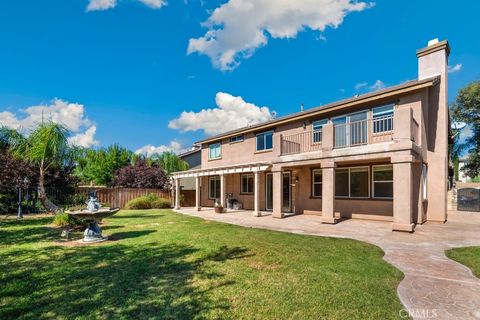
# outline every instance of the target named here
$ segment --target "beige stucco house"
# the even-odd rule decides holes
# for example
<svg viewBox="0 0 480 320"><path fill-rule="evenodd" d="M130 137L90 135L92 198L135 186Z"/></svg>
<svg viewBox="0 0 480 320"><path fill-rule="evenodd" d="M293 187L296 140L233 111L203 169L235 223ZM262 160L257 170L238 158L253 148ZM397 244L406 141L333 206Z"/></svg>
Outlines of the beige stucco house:
<svg viewBox="0 0 480 320"><path fill-rule="evenodd" d="M323 223L335 223L344 218L383 220L392 223L392 230L413 232L415 225L428 221L445 222L447 218L447 181L449 120L448 115L448 64L449 46L447 41L431 40L428 46L416 52L418 60L418 79L359 96L303 111L255 125L224 133L198 142L201 146L201 168L172 174L178 190L182 178L194 179L196 188L196 208L213 207L216 199L225 207L234 206L253 211L253 215L260 216L262 212L270 211L273 218L281 218L293 214L321 215ZM175 205L180 208L180 200L177 195Z"/></svg>

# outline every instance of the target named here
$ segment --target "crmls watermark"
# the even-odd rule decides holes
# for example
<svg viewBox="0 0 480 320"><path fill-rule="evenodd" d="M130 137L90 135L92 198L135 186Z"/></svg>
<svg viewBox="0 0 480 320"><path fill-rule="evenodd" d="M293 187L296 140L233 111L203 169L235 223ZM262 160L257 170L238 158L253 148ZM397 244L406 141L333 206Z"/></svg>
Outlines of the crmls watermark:
<svg viewBox="0 0 480 320"><path fill-rule="evenodd" d="M399 312L399 316L404 319L406 319L410 317L417 319L434 319L438 317L437 310L438 309L401 309Z"/></svg>

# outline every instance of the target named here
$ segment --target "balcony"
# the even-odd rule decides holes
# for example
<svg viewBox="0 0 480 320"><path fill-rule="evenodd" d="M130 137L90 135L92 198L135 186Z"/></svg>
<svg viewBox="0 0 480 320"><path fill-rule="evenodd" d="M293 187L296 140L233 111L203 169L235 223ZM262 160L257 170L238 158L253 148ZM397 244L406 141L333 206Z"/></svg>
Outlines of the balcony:
<svg viewBox="0 0 480 320"><path fill-rule="evenodd" d="M328 135L330 138L330 144L326 140L324 144L329 145L334 148L346 148L382 142L387 142L393 140L394 126L394 115L388 115L386 116L346 123L334 124L330 135L325 134L326 126L322 130L310 131L302 131L304 132L288 135L283 135L280 137L281 143L281 155L287 155L311 152L322 150L322 139L327 139Z"/></svg>

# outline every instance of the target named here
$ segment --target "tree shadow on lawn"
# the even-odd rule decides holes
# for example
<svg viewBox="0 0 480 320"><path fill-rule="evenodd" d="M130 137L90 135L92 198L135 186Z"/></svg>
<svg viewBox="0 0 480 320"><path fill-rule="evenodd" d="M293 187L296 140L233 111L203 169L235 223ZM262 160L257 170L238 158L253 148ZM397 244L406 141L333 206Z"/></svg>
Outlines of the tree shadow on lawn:
<svg viewBox="0 0 480 320"><path fill-rule="evenodd" d="M10 229L0 228L0 245L12 245L16 244L18 245L30 243L49 242L60 239L61 229L56 229L41 225L36 225L35 227L32 223L32 227L24 227L20 229ZM51 218L47 223L51 222Z"/></svg>
<svg viewBox="0 0 480 320"><path fill-rule="evenodd" d="M116 241L124 239L141 237L158 231L154 230L139 230L137 231L131 231L119 232L108 235L108 239L111 240ZM104 235L103 231L102 234Z"/></svg>
<svg viewBox="0 0 480 320"><path fill-rule="evenodd" d="M217 288L234 284L235 282L226 278L223 274L213 271L211 264L245 257L248 249L222 247L208 254L203 254L193 247L181 245L161 245L152 243L136 247L115 244L106 246L66 248L55 246L32 249L17 248L0 254L0 319L21 317L34 319L49 318L148 318L171 319L205 319L210 314L220 314L230 307L229 302L223 297L213 297Z"/></svg>

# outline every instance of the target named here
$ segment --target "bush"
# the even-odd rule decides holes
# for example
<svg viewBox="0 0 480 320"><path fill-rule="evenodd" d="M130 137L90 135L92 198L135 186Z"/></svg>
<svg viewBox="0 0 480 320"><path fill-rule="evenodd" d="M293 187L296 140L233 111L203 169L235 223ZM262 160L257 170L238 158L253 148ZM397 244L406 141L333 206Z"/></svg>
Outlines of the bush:
<svg viewBox="0 0 480 320"><path fill-rule="evenodd" d="M160 198L158 195L154 194L147 194L149 195L139 197L129 201L126 205L127 209L148 209L157 208L155 209L171 208L171 204L169 200L167 199Z"/></svg>
<svg viewBox="0 0 480 320"><path fill-rule="evenodd" d="M69 225L76 225L80 223L74 218L68 215L67 213L63 212L56 215L55 216L53 220L53 224L61 227Z"/></svg>
<svg viewBox="0 0 480 320"><path fill-rule="evenodd" d="M171 208L171 204L170 200L161 198L158 199L152 202L152 208L160 209L164 209Z"/></svg>

